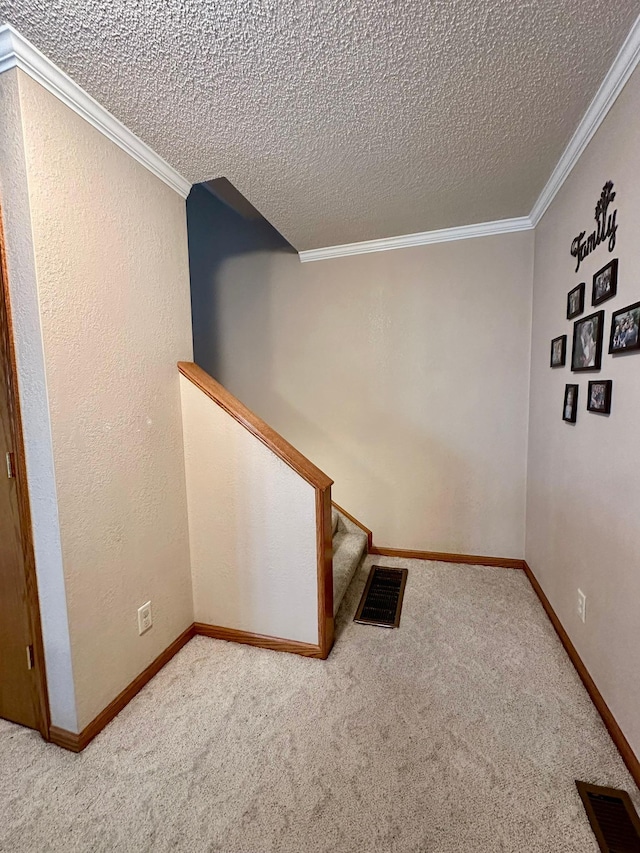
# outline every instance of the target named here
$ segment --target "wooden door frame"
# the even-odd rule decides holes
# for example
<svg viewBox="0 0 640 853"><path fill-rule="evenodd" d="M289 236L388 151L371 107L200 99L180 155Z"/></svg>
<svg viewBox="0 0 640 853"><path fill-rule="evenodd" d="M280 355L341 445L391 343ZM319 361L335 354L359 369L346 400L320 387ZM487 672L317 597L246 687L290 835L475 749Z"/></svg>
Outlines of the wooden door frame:
<svg viewBox="0 0 640 853"><path fill-rule="evenodd" d="M11 308L2 211L0 206L0 335L4 336L4 348L9 361L8 388L10 415L15 444L14 453L16 486L27 596L27 607L31 629L38 702L37 715L38 729L44 738L49 740L50 718L45 661L36 573L29 497L19 392L18 376Z"/></svg>

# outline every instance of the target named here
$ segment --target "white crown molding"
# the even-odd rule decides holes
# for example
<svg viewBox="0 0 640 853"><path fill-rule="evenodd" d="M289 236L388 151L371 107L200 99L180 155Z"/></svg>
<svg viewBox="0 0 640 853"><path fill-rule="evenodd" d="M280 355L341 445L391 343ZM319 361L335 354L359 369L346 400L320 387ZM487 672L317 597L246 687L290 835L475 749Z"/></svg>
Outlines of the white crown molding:
<svg viewBox="0 0 640 853"><path fill-rule="evenodd" d="M535 228L603 121L640 60L640 19L639 15L606 76L528 216L354 243L300 251L300 261L305 262L354 255L526 230ZM28 74L183 197L188 195L191 184L141 140L68 77L10 25L0 26L0 73L16 67Z"/></svg>
<svg viewBox="0 0 640 853"><path fill-rule="evenodd" d="M347 256L439 243L514 232L530 230L533 226L529 217L519 217L438 230L354 243L300 251L299 255L301 263Z"/></svg>
<svg viewBox="0 0 640 853"><path fill-rule="evenodd" d="M535 228L603 121L640 60L640 15L624 42L606 76L528 216L441 230L303 251L299 252L300 260L306 262L407 247L531 229Z"/></svg>
<svg viewBox="0 0 640 853"><path fill-rule="evenodd" d="M180 174L71 79L10 25L5 25L0 28L0 74L15 67L21 69L131 156L183 197L187 197L192 185Z"/></svg>
<svg viewBox="0 0 640 853"><path fill-rule="evenodd" d="M530 218L534 227L536 226L562 186L588 144L600 126L640 60L640 15L635 22L597 92L530 213Z"/></svg>

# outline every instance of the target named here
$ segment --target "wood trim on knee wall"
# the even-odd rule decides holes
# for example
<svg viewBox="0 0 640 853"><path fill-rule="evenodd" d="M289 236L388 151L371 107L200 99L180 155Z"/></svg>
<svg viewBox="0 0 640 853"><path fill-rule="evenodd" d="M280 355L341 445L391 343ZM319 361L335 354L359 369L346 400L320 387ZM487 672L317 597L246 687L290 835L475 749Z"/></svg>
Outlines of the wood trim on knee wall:
<svg viewBox="0 0 640 853"><path fill-rule="evenodd" d="M318 643L322 652L320 657L327 658L334 641L331 505L331 488L333 481L287 441L201 368L193 362L178 362L178 370L187 379L294 471L315 489L317 580L317 615Z"/></svg>
<svg viewBox="0 0 640 853"><path fill-rule="evenodd" d="M316 489L316 527L317 573L318 622L318 643L321 651L320 658L327 659L334 642L334 622L333 573L333 551L331 513L331 485L323 489Z"/></svg>
<svg viewBox="0 0 640 853"><path fill-rule="evenodd" d="M332 506L359 528L367 535L367 547L368 553L373 553L373 532L357 519L332 500Z"/></svg>
<svg viewBox="0 0 640 853"><path fill-rule="evenodd" d="M314 658L325 659L328 654L320 644L312 644L265 635L203 623L196 622L193 627L196 635L238 643L275 651L280 651Z"/></svg>
<svg viewBox="0 0 640 853"><path fill-rule="evenodd" d="M511 569L524 569L524 561L520 559L474 555L456 554L451 553L400 549L372 546L368 549L370 554L405 559L417 559L433 561L506 568Z"/></svg>
<svg viewBox="0 0 640 853"><path fill-rule="evenodd" d="M528 564L524 561L523 569L542 605L570 659L573 664L601 718L631 775L636 783L640 788L640 761L635 754L581 658L535 576Z"/></svg>

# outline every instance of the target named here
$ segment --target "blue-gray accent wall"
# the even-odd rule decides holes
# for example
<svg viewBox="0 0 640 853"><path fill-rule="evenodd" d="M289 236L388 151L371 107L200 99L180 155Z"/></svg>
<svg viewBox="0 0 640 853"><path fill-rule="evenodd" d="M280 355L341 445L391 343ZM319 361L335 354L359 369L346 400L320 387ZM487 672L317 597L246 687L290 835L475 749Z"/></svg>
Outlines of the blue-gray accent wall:
<svg viewBox="0 0 640 853"><path fill-rule="evenodd" d="M186 202L194 352L194 361L215 378L221 380L217 330L219 320L218 301L220 297L218 277L223 266L239 256L261 253L252 267L257 282L260 276L260 267L263 263L266 270L270 253L296 253L281 234L265 219L246 219L202 186L194 185Z"/></svg>

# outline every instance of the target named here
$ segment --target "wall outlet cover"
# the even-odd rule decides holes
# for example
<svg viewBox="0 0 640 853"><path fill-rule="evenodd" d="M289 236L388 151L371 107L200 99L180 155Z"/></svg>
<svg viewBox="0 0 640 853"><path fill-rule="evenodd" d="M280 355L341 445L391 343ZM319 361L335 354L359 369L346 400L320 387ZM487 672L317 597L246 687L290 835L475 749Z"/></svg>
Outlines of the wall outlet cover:
<svg viewBox="0 0 640 853"><path fill-rule="evenodd" d="M138 609L138 624L139 634L141 635L152 627L153 621L150 601L148 601L139 608Z"/></svg>
<svg viewBox="0 0 640 853"><path fill-rule="evenodd" d="M584 624L586 620L586 597L585 593L578 589L578 597L577 608L578 616Z"/></svg>

